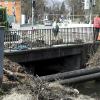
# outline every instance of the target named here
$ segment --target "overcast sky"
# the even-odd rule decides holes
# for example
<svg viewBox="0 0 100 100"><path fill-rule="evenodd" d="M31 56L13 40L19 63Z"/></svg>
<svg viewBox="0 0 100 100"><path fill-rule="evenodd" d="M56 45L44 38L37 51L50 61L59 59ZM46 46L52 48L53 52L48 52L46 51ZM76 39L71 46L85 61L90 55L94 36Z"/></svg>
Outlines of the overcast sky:
<svg viewBox="0 0 100 100"><path fill-rule="evenodd" d="M49 2L55 1L56 2L61 2L65 0L46 0Z"/></svg>
<svg viewBox="0 0 100 100"><path fill-rule="evenodd" d="M54 0L55 1L63 1L61 0ZM48 0L48 1L52 1L52 0Z"/></svg>
<svg viewBox="0 0 100 100"><path fill-rule="evenodd" d="M64 1L65 0L47 0L48 4L48 6L52 5L52 1L60 3Z"/></svg>

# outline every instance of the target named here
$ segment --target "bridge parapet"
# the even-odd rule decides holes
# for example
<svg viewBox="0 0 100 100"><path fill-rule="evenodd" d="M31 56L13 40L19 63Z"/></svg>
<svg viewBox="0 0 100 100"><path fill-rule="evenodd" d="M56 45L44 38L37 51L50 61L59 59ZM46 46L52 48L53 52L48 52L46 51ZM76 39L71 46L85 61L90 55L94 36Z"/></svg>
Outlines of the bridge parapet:
<svg viewBox="0 0 100 100"><path fill-rule="evenodd" d="M80 44L89 43L93 42L93 28L91 27L71 27L67 28L60 28L59 31L58 35L55 38L54 32L53 34L52 29L42 29L26 30L11 31L7 31L5 34L5 37L4 48L6 52L20 51L25 50L31 50L37 48L51 47L55 45L57 46L58 45L75 45Z"/></svg>

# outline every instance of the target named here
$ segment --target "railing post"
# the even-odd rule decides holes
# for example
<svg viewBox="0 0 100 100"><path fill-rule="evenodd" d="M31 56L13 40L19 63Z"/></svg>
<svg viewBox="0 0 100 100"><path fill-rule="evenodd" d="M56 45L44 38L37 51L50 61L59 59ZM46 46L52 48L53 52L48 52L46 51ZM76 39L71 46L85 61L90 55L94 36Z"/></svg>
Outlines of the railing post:
<svg viewBox="0 0 100 100"><path fill-rule="evenodd" d="M4 54L4 27L0 26L0 85L2 83L3 75L3 66Z"/></svg>
<svg viewBox="0 0 100 100"><path fill-rule="evenodd" d="M50 29L50 42L49 40L50 44L50 48L52 45L52 29Z"/></svg>

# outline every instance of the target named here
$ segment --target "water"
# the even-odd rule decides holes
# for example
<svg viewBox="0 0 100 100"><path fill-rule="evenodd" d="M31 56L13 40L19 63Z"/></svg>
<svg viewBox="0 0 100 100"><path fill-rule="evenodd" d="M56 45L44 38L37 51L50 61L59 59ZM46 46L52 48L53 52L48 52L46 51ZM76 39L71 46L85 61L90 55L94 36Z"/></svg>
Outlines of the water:
<svg viewBox="0 0 100 100"><path fill-rule="evenodd" d="M89 81L91 82L86 82L77 84L75 87L76 88L80 91L80 94L91 96L92 98L96 98L96 100L100 100L100 80L99 82L93 81Z"/></svg>

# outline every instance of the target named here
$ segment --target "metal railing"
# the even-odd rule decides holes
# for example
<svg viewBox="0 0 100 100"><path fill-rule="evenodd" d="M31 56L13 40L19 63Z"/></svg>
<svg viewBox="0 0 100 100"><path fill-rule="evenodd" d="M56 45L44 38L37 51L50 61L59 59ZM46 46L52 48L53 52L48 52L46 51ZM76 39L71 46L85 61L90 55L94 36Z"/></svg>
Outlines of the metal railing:
<svg viewBox="0 0 100 100"><path fill-rule="evenodd" d="M60 45L73 45L83 43L93 42L93 28L91 27L76 27L74 28L60 28L59 31L58 35L55 37L53 32L52 29L40 29L30 30L26 30L10 31L6 31L5 36L4 47L5 51L9 51L7 52L18 50L16 51L27 50L38 48L48 47Z"/></svg>

